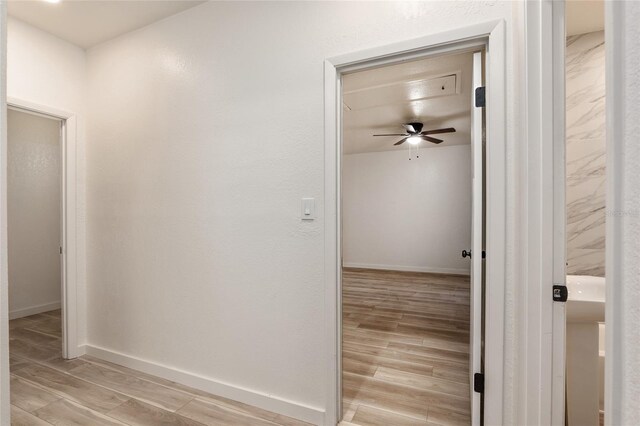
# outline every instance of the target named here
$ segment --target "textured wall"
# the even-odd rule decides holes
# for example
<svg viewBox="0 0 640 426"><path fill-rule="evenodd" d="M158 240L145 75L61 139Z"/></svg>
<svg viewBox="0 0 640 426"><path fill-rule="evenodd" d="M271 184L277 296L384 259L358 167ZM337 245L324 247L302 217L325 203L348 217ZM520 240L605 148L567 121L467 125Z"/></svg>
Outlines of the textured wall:
<svg viewBox="0 0 640 426"><path fill-rule="evenodd" d="M640 424L640 405L637 400L640 393L640 352L638 348L640 344L640 309L640 172L640 144L638 140L640 133L640 24L640 2L625 2L624 47L625 60L623 65L622 88L624 94L619 112L623 115L623 142L618 145L624 154L624 161L619 171L623 178L620 182L624 201L621 211L611 213L617 220L624 221L622 237L623 249L621 254L622 272L619 276L622 290L619 294L621 303L620 308L623 318L621 329L618 333L619 339L618 343L623 352L622 356L612 361L618 362L624 373L619 377L625 381L621 384L615 381L615 386L622 390L622 416L619 424Z"/></svg>
<svg viewBox="0 0 640 426"><path fill-rule="evenodd" d="M591 275L604 277L605 253L605 195L606 177L605 170L606 156L605 127L605 63L604 32L601 31L568 37L566 51L566 163L567 187L566 191L567 213L567 273L573 275Z"/></svg>
<svg viewBox="0 0 640 426"><path fill-rule="evenodd" d="M640 406L638 397L640 390L640 304L640 175L640 144L638 140L640 133L640 24L640 2L605 2L606 16L616 19L617 25L606 30L607 50L607 95L613 98L607 110L609 122L616 125L608 127L608 174L610 178L607 196L607 280L607 297L606 322L607 326L606 381L610 392L605 397L605 424L616 425L640 425Z"/></svg>
<svg viewBox="0 0 640 426"><path fill-rule="evenodd" d="M326 353L323 200L324 134L323 61L327 58L493 19L507 20L508 130L515 133L512 57L512 2L209 2L89 50L88 215L89 343L323 411L325 406ZM299 219L301 197L317 197L318 219L307 224ZM508 288L507 303L512 306L513 291ZM509 181L510 198L516 183Z"/></svg>
<svg viewBox="0 0 640 426"><path fill-rule="evenodd" d="M460 252L471 247L471 149L469 145L447 147L433 147L420 150L420 157L408 161L408 150L345 155L343 162L343 205L343 266L368 267L395 270L469 274L470 260L462 258Z"/></svg>
<svg viewBox="0 0 640 426"><path fill-rule="evenodd" d="M59 253L61 220L60 209L61 195L60 186L61 180L60 121L11 110L8 113L8 150L7 179L9 282L9 304L10 314L13 318L33 314L26 309L59 303L61 299L61 274Z"/></svg>

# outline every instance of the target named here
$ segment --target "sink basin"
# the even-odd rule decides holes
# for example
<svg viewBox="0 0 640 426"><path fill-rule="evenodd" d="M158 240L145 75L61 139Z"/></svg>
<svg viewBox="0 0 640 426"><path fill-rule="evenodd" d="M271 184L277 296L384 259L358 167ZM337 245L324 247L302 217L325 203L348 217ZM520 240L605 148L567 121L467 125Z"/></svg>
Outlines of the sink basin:
<svg viewBox="0 0 640 426"><path fill-rule="evenodd" d="M604 322L605 318L605 279L601 277L568 275L567 278L568 298L567 305L567 322Z"/></svg>

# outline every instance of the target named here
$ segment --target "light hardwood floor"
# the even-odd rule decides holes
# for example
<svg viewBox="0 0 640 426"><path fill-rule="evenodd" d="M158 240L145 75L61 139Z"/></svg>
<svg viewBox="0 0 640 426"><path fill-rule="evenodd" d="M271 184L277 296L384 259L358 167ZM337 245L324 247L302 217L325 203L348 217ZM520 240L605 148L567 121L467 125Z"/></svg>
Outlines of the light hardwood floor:
<svg viewBox="0 0 640 426"><path fill-rule="evenodd" d="M11 415L13 425L182 425L306 425L306 423L244 404L216 396L150 375L87 356L72 360L62 360L61 355L61 341L60 310L10 321Z"/></svg>
<svg viewBox="0 0 640 426"><path fill-rule="evenodd" d="M343 425L470 425L469 378L468 362L469 342L469 277L463 276L344 268L343 273Z"/></svg>

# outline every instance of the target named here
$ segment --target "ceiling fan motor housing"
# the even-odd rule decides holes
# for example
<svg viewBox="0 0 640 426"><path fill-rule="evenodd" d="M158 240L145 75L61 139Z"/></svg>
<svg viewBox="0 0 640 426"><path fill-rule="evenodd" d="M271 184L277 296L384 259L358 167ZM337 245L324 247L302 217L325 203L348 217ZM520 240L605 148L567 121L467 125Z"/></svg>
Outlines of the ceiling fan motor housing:
<svg viewBox="0 0 640 426"><path fill-rule="evenodd" d="M413 134L418 134L422 131L423 125L423 124L418 122L414 122L412 123L408 123L405 125L405 129L406 127L408 133Z"/></svg>

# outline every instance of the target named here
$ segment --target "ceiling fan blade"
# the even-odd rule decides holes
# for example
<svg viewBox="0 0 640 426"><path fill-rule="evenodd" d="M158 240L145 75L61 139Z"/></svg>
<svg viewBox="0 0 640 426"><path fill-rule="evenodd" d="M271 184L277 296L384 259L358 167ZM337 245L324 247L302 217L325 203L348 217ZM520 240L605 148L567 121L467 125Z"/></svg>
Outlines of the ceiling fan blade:
<svg viewBox="0 0 640 426"><path fill-rule="evenodd" d="M423 135L420 137L426 140L435 144L439 144L443 142L443 140L439 139L424 135Z"/></svg>
<svg viewBox="0 0 640 426"><path fill-rule="evenodd" d="M420 133L422 134L420 135L425 135L438 134L447 133L456 132L455 128L443 128L441 129L428 130Z"/></svg>
<svg viewBox="0 0 640 426"><path fill-rule="evenodd" d="M408 134L375 134L372 136L408 136Z"/></svg>
<svg viewBox="0 0 640 426"><path fill-rule="evenodd" d="M394 146L395 146L403 144L408 138L409 140L409 137L406 137L394 144Z"/></svg>

